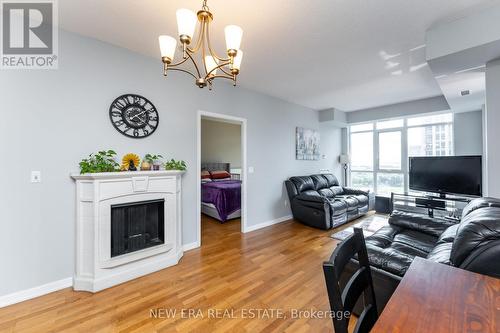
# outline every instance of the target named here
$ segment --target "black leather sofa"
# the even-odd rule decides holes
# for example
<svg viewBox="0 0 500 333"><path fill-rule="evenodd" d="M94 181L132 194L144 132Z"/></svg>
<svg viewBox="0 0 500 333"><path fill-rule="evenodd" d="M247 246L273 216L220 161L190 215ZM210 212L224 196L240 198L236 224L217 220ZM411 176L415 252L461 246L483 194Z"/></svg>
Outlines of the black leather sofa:
<svg viewBox="0 0 500 333"><path fill-rule="evenodd" d="M292 177L285 181L292 212L294 218L303 223L310 226L326 230L340 225L352 220L374 209L375 197L374 193L340 186L336 177L331 174L319 174L319 175Z"/></svg>
<svg viewBox="0 0 500 333"><path fill-rule="evenodd" d="M366 243L379 312L381 312L415 257L418 256L436 262L491 276L500 278L500 200L491 198L480 198L472 201L464 208L460 222L452 222L446 219L432 218L418 214L395 211L389 218L389 225L382 228L374 234L366 238ZM346 266L346 272L354 272L358 266L357 262L353 261ZM340 283L345 285L345 280Z"/></svg>

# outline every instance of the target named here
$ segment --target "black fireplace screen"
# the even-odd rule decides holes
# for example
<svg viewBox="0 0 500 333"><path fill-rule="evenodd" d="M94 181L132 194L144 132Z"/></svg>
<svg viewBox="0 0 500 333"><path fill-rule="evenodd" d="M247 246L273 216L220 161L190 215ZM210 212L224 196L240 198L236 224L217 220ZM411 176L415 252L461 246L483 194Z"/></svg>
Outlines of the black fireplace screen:
<svg viewBox="0 0 500 333"><path fill-rule="evenodd" d="M111 257L117 256L137 251L165 243L164 242L164 200L152 200L133 203L114 205L111 206Z"/></svg>

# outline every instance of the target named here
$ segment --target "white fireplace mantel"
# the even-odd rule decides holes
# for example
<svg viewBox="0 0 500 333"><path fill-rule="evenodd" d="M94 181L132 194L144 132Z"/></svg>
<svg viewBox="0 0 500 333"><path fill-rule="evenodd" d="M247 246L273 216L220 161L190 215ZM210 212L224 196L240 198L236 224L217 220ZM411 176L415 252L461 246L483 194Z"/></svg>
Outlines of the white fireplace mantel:
<svg viewBox="0 0 500 333"><path fill-rule="evenodd" d="M74 289L95 292L162 269L177 264L182 255L181 198L181 178L184 171L138 171L134 172L120 172L85 174L70 174L76 182L76 264L73 285ZM164 244L117 256L111 258L111 205L146 201L160 199L165 201L164 212Z"/></svg>

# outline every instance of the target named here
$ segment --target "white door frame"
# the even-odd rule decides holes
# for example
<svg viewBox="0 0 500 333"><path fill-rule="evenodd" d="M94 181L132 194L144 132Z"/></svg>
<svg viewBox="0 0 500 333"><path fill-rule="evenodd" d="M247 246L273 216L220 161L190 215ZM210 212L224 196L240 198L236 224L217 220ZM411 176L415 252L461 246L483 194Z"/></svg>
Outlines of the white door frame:
<svg viewBox="0 0 500 333"><path fill-rule="evenodd" d="M244 118L236 117L223 114L208 112L199 110L197 116L197 179L196 183L197 189L197 230L198 234L197 239L198 246L201 246L201 167L201 121L202 117L213 118L237 123L241 125L241 159L242 163L241 170L242 174L241 175L242 184L241 189L242 201L241 206L241 232L243 233L247 232L247 120Z"/></svg>

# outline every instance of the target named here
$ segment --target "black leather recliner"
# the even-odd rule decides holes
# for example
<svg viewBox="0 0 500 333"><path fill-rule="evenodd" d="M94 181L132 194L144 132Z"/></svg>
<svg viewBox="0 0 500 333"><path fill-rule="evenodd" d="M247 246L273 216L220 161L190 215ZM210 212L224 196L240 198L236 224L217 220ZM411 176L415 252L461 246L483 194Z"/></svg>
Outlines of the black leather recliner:
<svg viewBox="0 0 500 333"><path fill-rule="evenodd" d="M319 174L319 175L292 177L285 182L290 202L292 213L294 218L307 225L325 230L338 226L354 219L374 209L375 197L374 193L340 186L336 177L331 174Z"/></svg>
<svg viewBox="0 0 500 333"><path fill-rule="evenodd" d="M366 238L366 245L372 272L379 313L381 312L415 257L417 256L440 263L460 268L474 272L500 278L500 200L491 198L480 198L472 201L464 208L460 222L455 223L445 219L433 218L418 214L396 211L389 217L389 226L384 227L371 236ZM355 271L358 262L352 261L346 267L347 272Z"/></svg>

